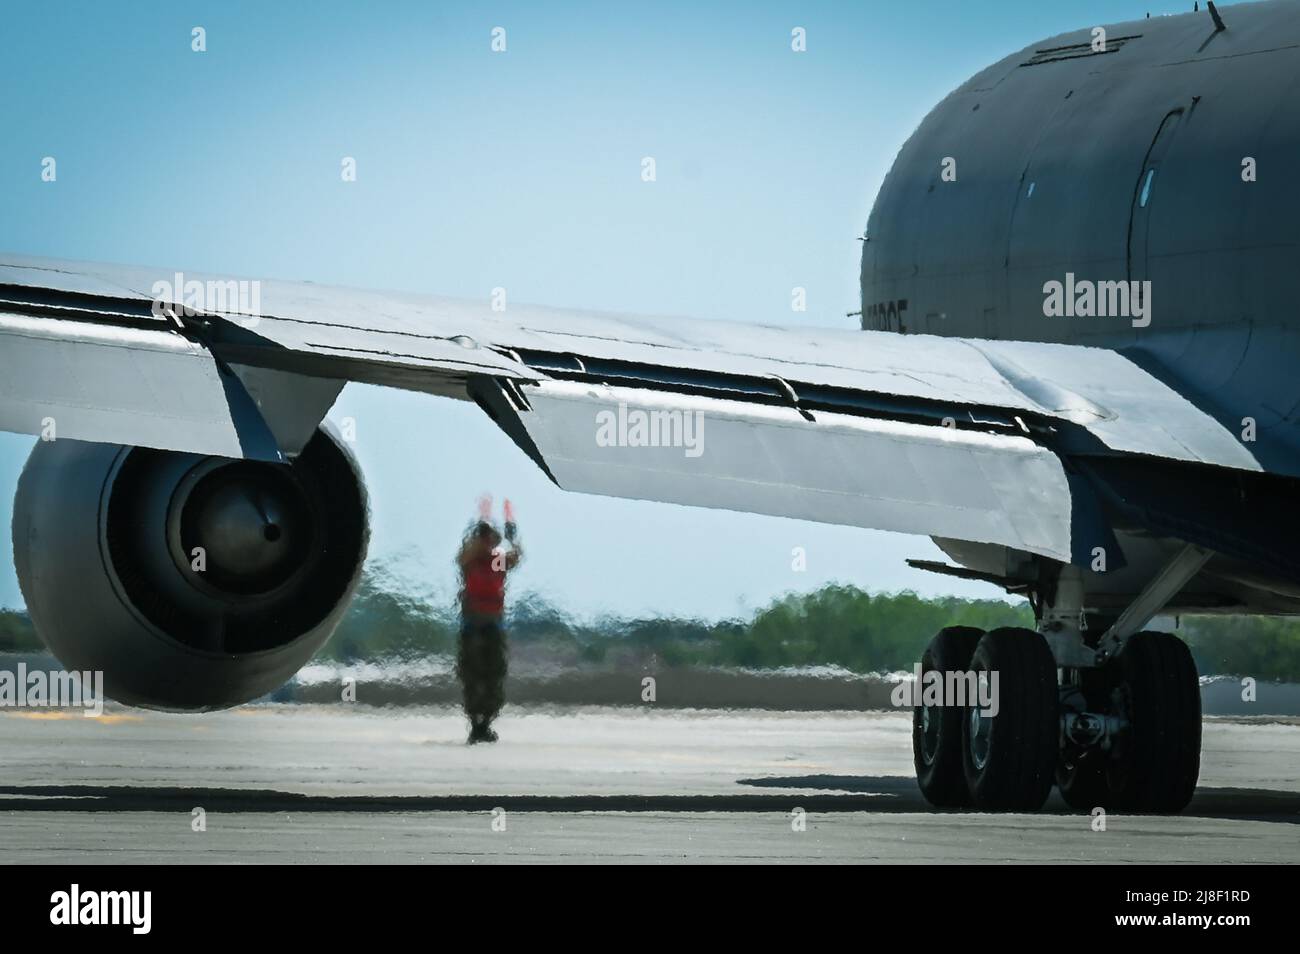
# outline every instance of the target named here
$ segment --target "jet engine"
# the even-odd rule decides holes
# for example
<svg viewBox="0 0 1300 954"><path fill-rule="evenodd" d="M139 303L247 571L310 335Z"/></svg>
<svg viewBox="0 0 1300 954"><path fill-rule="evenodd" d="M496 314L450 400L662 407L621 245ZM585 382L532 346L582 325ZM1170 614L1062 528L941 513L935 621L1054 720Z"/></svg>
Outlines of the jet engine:
<svg viewBox="0 0 1300 954"><path fill-rule="evenodd" d="M102 670L106 695L130 705L171 710L211 710L245 703L282 685L324 644L344 614L358 582L368 540L368 502L356 460L332 434L319 428L297 457L287 463L266 463L128 446L60 440L36 443L19 481L13 516L14 555L19 582L36 630L67 670Z"/></svg>

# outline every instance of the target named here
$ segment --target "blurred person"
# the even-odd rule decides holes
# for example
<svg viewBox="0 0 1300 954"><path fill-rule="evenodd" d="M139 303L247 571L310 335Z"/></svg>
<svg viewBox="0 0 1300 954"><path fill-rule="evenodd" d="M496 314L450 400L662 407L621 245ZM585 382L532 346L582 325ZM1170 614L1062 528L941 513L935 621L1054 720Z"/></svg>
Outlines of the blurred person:
<svg viewBox="0 0 1300 954"><path fill-rule="evenodd" d="M505 500L504 537L509 549L502 548L502 535L491 522L491 498L480 501L480 518L470 525L457 556L461 582L459 597L462 620L456 675L462 681L464 710L470 722L469 744L497 741L498 736L490 726L504 704L504 685L507 672L507 651L503 620L506 576L522 561L523 554L511 504Z"/></svg>

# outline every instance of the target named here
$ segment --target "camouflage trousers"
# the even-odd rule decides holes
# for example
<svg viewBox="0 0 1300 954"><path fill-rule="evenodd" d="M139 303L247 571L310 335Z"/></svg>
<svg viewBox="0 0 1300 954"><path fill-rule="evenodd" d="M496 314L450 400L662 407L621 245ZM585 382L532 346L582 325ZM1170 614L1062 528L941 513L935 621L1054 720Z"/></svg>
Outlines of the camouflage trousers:
<svg viewBox="0 0 1300 954"><path fill-rule="evenodd" d="M462 622L456 672L462 684L464 709L472 725L486 727L498 714L505 702L504 684L507 672L506 638L499 618L465 615Z"/></svg>

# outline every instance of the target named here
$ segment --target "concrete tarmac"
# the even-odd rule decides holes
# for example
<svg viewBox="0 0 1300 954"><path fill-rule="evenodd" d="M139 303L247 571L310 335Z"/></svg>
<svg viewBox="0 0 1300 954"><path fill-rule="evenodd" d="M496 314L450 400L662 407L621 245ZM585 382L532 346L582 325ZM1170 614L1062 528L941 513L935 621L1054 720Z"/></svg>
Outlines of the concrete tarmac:
<svg viewBox="0 0 1300 954"><path fill-rule="evenodd" d="M1300 859L1300 720L1206 719L1200 788L1189 810L1176 817L1110 815L1102 832L1088 815L1071 811L1055 796L1041 813L1010 815L932 811L914 788L908 714L589 708L508 708L499 723L500 743L466 747L464 721L452 708L380 709L341 703L333 706L265 704L198 716L113 709L97 720L76 712L0 710L0 863L652 862L1293 862Z"/></svg>

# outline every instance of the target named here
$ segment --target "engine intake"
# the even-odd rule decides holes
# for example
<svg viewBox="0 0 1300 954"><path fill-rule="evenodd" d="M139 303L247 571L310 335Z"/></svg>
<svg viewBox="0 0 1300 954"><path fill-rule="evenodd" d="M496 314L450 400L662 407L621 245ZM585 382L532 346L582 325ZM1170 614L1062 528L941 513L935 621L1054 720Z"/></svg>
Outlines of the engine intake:
<svg viewBox="0 0 1300 954"><path fill-rule="evenodd" d="M106 694L119 701L145 707L177 710L217 709L239 704L276 689L312 657L337 626L357 585L368 542L368 508L364 484L354 458L333 435L321 429L290 464L270 464L143 448L60 440L36 444L20 478L14 507L13 534L17 576L35 627L53 653L69 669L103 671Z"/></svg>

